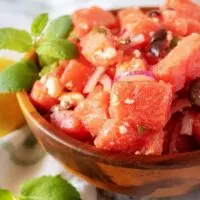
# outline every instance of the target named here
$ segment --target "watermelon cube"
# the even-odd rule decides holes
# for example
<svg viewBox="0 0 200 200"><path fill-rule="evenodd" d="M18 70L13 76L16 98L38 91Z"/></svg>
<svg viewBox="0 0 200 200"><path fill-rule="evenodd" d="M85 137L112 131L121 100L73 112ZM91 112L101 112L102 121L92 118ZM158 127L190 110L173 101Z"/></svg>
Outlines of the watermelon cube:
<svg viewBox="0 0 200 200"><path fill-rule="evenodd" d="M138 43L144 44L150 40L151 34L159 29L159 25L155 22L146 16L140 9L136 8L131 8L129 9L125 9L119 12L118 14L122 31L123 33L121 37L121 40L124 40L129 38L135 38L133 39L129 39L133 41L131 42Z"/></svg>
<svg viewBox="0 0 200 200"><path fill-rule="evenodd" d="M113 29L117 27L118 23L114 15L110 12L104 10L98 7L94 7L96 6L89 8L85 9L81 9L74 12L72 16L73 23L75 28L75 32L79 35L77 36L82 36L88 33L93 27L100 26L104 26L108 28Z"/></svg>
<svg viewBox="0 0 200 200"><path fill-rule="evenodd" d="M109 117L108 111L109 103L109 93L104 91L100 88L96 88L86 99L75 108L75 115L82 123L87 130L94 136L99 134L99 131L102 127L105 122Z"/></svg>
<svg viewBox="0 0 200 200"><path fill-rule="evenodd" d="M162 130L160 131L150 131L138 132L131 124L126 122L127 121L122 121L120 122L113 119L109 119L104 125L99 134L96 138L94 142L95 146L100 149L105 150L107 150L113 152L118 152L133 155L131 154L154 155L161 155L163 147L163 142L164 134Z"/></svg>
<svg viewBox="0 0 200 200"><path fill-rule="evenodd" d="M127 24L132 24L136 22L137 20L144 19L146 18L145 14L138 8L133 7L131 8L123 9L118 12L118 16L122 30Z"/></svg>
<svg viewBox="0 0 200 200"><path fill-rule="evenodd" d="M174 9L178 12L179 16L187 17L188 18L192 18L194 20L200 21L200 7L197 3L196 5L192 0L166 0L164 7L165 10L167 8Z"/></svg>
<svg viewBox="0 0 200 200"><path fill-rule="evenodd" d="M196 33L200 33L200 23L196 20L187 17L181 16L179 16L178 12L174 10L164 10L162 13L162 23L164 26L165 27L171 31L176 35L180 36L186 36L196 32Z"/></svg>
<svg viewBox="0 0 200 200"><path fill-rule="evenodd" d="M137 126L147 129L161 130L166 124L169 118L170 111L172 100L172 89L171 85L163 82L145 81L122 82L118 82L114 83L111 93L110 107L109 109L111 117L120 120L128 119L126 120L132 122Z"/></svg>
<svg viewBox="0 0 200 200"><path fill-rule="evenodd" d="M38 107L37 108L45 111L48 110L55 105L59 103L57 99L52 97L48 94L48 91L44 84L39 81L36 81L34 84L30 94L30 98L34 105Z"/></svg>
<svg viewBox="0 0 200 200"><path fill-rule="evenodd" d="M186 82L195 79L200 76L200 37L199 35L194 33L189 36L186 37L179 42L176 48L175 48L162 60L153 68L153 70L157 78L164 81L172 84L174 93L175 92L181 90L184 86Z"/></svg>
<svg viewBox="0 0 200 200"><path fill-rule="evenodd" d="M91 137L90 133L87 131L78 119L74 114L74 111L68 110L59 110L61 111L56 111L51 114L50 117L50 122L55 125L55 126L61 130L66 134L72 137L81 141L88 141Z"/></svg>
<svg viewBox="0 0 200 200"><path fill-rule="evenodd" d="M67 89L72 91L75 92L81 92L85 86L90 77L93 74L94 70L95 69L90 66L85 65L76 60L70 60L69 63L65 69L65 70L61 77L61 82Z"/></svg>

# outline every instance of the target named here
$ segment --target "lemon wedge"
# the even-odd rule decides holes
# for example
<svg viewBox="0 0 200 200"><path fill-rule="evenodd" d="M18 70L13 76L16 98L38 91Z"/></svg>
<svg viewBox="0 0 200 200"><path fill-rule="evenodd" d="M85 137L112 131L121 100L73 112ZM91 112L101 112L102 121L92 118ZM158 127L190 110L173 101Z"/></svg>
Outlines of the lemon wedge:
<svg viewBox="0 0 200 200"><path fill-rule="evenodd" d="M25 124L25 120L21 111L18 103L15 94L0 94L0 137L5 135L14 130L20 127ZM6 68L8 65L13 63L13 61L4 58L0 58L0 71Z"/></svg>

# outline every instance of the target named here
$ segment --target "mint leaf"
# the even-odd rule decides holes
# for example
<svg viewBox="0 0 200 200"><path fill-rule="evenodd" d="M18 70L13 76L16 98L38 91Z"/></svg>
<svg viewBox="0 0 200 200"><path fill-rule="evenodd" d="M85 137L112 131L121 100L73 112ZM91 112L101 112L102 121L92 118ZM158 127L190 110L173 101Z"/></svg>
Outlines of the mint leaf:
<svg viewBox="0 0 200 200"><path fill-rule="evenodd" d="M46 65L51 65L53 63L57 61L57 60L58 59L54 58L44 55L40 55L39 58L39 63L41 67L48 66Z"/></svg>
<svg viewBox="0 0 200 200"><path fill-rule="evenodd" d="M0 49L5 49L14 50L20 52L25 52L29 50L32 46L32 39L29 33L23 30L21 30L10 28L0 28Z"/></svg>
<svg viewBox="0 0 200 200"><path fill-rule="evenodd" d="M66 15L64 16L62 16L52 21L49 25L44 36L44 38L50 40L55 39L59 39L66 38L69 34L72 29L72 21L70 17L71 16Z"/></svg>
<svg viewBox="0 0 200 200"><path fill-rule="evenodd" d="M76 46L72 43L64 39L59 39L55 40L51 40L42 42L36 50L36 51L39 56L42 55L43 57L43 55L58 59L71 59L76 57L78 53Z"/></svg>
<svg viewBox="0 0 200 200"><path fill-rule="evenodd" d="M0 189L0 200L13 200L14 199L12 195L8 190Z"/></svg>
<svg viewBox="0 0 200 200"><path fill-rule="evenodd" d="M32 85L38 78L38 72L37 67L33 62L26 60L22 60L14 64L10 65L4 70L0 72L0 93L4 93L15 92L23 90L29 90L32 86Z"/></svg>
<svg viewBox="0 0 200 200"><path fill-rule="evenodd" d="M40 71L39 76L42 77L42 76L50 73L54 71L56 71L54 70L58 67L58 63L56 62L48 66L46 66Z"/></svg>
<svg viewBox="0 0 200 200"><path fill-rule="evenodd" d="M48 20L48 13L43 13L39 15L33 20L31 27L31 32L33 36L39 36L42 32L47 24Z"/></svg>
<svg viewBox="0 0 200 200"><path fill-rule="evenodd" d="M39 178L29 181L22 185L21 191L18 200L80 200L80 196L76 189L70 184L60 176L54 176L56 177L50 176L44 176Z"/></svg>

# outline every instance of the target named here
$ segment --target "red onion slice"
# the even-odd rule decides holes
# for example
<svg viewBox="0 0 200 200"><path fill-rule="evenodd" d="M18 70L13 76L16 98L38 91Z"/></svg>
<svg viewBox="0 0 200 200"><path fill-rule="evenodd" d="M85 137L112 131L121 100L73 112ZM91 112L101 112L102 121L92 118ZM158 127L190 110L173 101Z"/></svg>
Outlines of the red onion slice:
<svg viewBox="0 0 200 200"><path fill-rule="evenodd" d="M117 76L116 78L115 76L115 81L131 82L134 81L155 81L155 77L153 73L148 71L137 71L133 72L126 72Z"/></svg>
<svg viewBox="0 0 200 200"><path fill-rule="evenodd" d="M102 84L105 91L110 92L112 87L112 81L110 77L108 75L104 74L100 79L99 82Z"/></svg>
<svg viewBox="0 0 200 200"><path fill-rule="evenodd" d="M193 119L191 115L187 112L183 118L182 123L181 131L180 134L185 135L192 136Z"/></svg>
<svg viewBox="0 0 200 200"><path fill-rule="evenodd" d="M95 87L99 81L99 80L105 71L107 69L102 67L97 67L95 71L86 84L83 91L84 94L87 94L93 91Z"/></svg>

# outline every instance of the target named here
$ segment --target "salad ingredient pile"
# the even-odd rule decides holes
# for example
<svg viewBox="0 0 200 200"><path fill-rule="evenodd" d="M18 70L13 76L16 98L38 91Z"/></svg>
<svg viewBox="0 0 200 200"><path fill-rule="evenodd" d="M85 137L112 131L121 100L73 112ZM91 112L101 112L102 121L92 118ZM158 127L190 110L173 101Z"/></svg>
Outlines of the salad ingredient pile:
<svg viewBox="0 0 200 200"><path fill-rule="evenodd" d="M2 92L26 89L30 90L30 99L41 114L51 123L65 134L83 142L90 144L101 150L116 153L123 153L131 155L157 155L188 152L199 149L200 141L200 34L200 6L189 0L166 0L164 4L158 9L145 12L138 8L128 8L113 12L106 11L96 6L75 11L71 16L63 16L52 21L44 30L48 20L48 14L42 14L35 19L31 27L32 35L22 32L27 42L21 47L13 46L12 42L1 47L21 51L28 50L32 47L36 52L37 66L22 60L20 66L10 66L0 74L0 91ZM8 78L11 70L16 77L16 68L21 68L21 81L12 78L13 82ZM28 73L30 77L25 76L26 69ZM41 78L38 79L37 69Z"/></svg>

